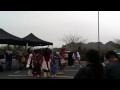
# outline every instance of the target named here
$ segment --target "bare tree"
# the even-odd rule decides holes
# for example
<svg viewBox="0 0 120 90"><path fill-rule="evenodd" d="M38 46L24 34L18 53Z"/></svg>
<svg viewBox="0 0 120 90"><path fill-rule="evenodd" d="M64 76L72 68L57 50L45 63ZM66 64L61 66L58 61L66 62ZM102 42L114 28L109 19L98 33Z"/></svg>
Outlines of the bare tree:
<svg viewBox="0 0 120 90"><path fill-rule="evenodd" d="M68 50L74 51L82 49L81 48L81 44L85 42L87 40L85 39L84 39L80 36L76 34L71 34L71 33L68 35L64 35L61 39L61 41L65 43Z"/></svg>
<svg viewBox="0 0 120 90"><path fill-rule="evenodd" d="M120 49L120 39L114 39L114 40L113 44L114 42L113 46L118 49Z"/></svg>

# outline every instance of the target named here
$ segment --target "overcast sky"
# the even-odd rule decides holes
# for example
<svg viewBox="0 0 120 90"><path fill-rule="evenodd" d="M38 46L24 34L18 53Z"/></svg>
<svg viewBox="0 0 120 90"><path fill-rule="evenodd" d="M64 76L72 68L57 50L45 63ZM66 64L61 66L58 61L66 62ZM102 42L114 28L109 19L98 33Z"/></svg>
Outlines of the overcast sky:
<svg viewBox="0 0 120 90"><path fill-rule="evenodd" d="M81 36L82 38L87 39L86 43L91 42L97 42L98 40L98 11L0 11L0 28L1 28L10 33L14 35L22 38L26 36L31 33L32 33L37 36L37 37L46 41L53 42L55 48L56 47L61 47L64 43L59 40L65 35L69 35L69 33L73 33L74 35L76 34ZM100 11L99 14L99 23L100 37L100 41L104 43L108 42L109 41L113 41L114 39L115 38L120 39L120 11Z"/></svg>

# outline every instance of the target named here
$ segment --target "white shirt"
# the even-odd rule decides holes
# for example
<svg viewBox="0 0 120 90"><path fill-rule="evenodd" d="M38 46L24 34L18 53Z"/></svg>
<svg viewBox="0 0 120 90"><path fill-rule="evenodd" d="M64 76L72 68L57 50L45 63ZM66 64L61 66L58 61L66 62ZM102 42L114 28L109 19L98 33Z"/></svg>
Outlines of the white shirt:
<svg viewBox="0 0 120 90"><path fill-rule="evenodd" d="M81 57L80 56L79 52L75 53L77 54L77 57Z"/></svg>
<svg viewBox="0 0 120 90"><path fill-rule="evenodd" d="M26 68L30 67L30 63L32 59L33 55L34 54L30 54L28 59L26 67L28 67Z"/></svg>
<svg viewBox="0 0 120 90"><path fill-rule="evenodd" d="M72 58L75 59L75 53L73 53Z"/></svg>
<svg viewBox="0 0 120 90"><path fill-rule="evenodd" d="M6 52L8 55L14 53L12 51L6 50Z"/></svg>

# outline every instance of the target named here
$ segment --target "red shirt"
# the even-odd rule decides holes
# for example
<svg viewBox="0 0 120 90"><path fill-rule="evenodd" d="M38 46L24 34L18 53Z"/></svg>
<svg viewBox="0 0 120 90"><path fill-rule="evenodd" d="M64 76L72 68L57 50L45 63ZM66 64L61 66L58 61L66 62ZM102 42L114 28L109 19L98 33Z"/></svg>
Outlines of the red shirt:
<svg viewBox="0 0 120 90"><path fill-rule="evenodd" d="M66 48L61 48L60 51L62 57L64 58L64 53L65 55Z"/></svg>
<svg viewBox="0 0 120 90"><path fill-rule="evenodd" d="M34 60L33 64L34 66L35 67L39 67L40 65L38 60Z"/></svg>
<svg viewBox="0 0 120 90"><path fill-rule="evenodd" d="M31 51L34 56L35 54L34 50L33 49L32 51Z"/></svg>
<svg viewBox="0 0 120 90"><path fill-rule="evenodd" d="M42 62L43 60L43 55L41 54L38 55L40 61Z"/></svg>

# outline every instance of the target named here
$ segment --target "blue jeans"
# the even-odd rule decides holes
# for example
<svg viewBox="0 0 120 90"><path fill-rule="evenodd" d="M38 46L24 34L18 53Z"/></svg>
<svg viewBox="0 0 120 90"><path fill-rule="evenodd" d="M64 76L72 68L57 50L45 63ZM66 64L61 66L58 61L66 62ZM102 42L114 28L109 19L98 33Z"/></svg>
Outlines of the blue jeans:
<svg viewBox="0 0 120 90"><path fill-rule="evenodd" d="M12 65L12 61L6 61L6 68L7 70L11 70Z"/></svg>

